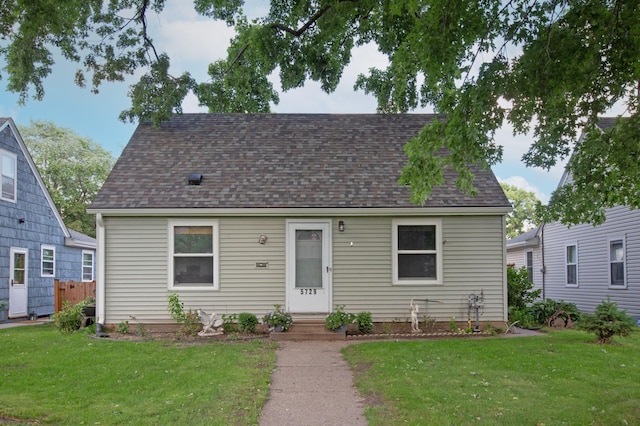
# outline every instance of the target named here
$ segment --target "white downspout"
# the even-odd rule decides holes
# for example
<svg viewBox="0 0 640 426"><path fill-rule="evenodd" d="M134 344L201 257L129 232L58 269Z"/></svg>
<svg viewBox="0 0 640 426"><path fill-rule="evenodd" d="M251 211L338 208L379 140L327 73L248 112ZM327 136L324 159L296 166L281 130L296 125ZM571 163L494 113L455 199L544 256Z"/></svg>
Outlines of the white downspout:
<svg viewBox="0 0 640 426"><path fill-rule="evenodd" d="M96 322L99 324L104 325L105 317L105 259L106 258L105 251L105 236L104 221L101 214L97 212L96 217L97 262L96 297Z"/></svg>

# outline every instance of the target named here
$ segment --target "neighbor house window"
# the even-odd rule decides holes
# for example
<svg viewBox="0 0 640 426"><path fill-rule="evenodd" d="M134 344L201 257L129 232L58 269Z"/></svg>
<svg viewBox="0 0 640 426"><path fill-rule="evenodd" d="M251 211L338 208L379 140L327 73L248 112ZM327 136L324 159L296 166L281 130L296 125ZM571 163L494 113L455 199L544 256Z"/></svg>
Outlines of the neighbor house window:
<svg viewBox="0 0 640 426"><path fill-rule="evenodd" d="M534 271L533 266L533 251L527 251L525 254L525 260L526 266L525 264L528 274L528 278L531 283L535 282L534 281L534 277L533 272Z"/></svg>
<svg viewBox="0 0 640 426"><path fill-rule="evenodd" d="M392 228L393 260L392 258L393 284L442 284L442 255L441 220L419 220L403 219L393 221Z"/></svg>
<svg viewBox="0 0 640 426"><path fill-rule="evenodd" d="M55 276L55 247L51 246L47 246L43 245L41 248L41 277L51 277Z"/></svg>
<svg viewBox="0 0 640 426"><path fill-rule="evenodd" d="M0 150L0 172L1 184L0 199L7 201L16 202L17 198L16 196L17 188L17 156L6 151Z"/></svg>
<svg viewBox="0 0 640 426"><path fill-rule="evenodd" d="M94 254L92 251L88 251L82 250L82 281L88 282L94 280Z"/></svg>
<svg viewBox="0 0 640 426"><path fill-rule="evenodd" d="M169 227L169 251L170 255L169 264L169 288L180 289L188 288L201 289L205 288L218 289L218 256L217 252L218 226L216 221L193 221L171 221Z"/></svg>
<svg viewBox="0 0 640 426"><path fill-rule="evenodd" d="M625 258L625 245L623 237L618 239L609 239L609 259L610 281L610 286L615 287L622 288L626 287Z"/></svg>
<svg viewBox="0 0 640 426"><path fill-rule="evenodd" d="M566 286L578 286L578 276L577 261L578 257L577 248L577 244L567 244L565 247L565 254L566 276Z"/></svg>

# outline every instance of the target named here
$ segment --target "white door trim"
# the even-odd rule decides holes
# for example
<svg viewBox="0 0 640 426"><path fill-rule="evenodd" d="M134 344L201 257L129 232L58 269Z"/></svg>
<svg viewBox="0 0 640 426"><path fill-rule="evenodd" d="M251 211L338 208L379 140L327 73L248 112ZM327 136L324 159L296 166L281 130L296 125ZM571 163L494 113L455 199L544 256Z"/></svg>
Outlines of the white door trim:
<svg viewBox="0 0 640 426"><path fill-rule="evenodd" d="M332 238L331 234L332 224L331 219L286 219L286 310L293 313L320 313L325 314L331 312L332 290ZM304 288L296 287L296 234L297 230L322 230L322 288Z"/></svg>

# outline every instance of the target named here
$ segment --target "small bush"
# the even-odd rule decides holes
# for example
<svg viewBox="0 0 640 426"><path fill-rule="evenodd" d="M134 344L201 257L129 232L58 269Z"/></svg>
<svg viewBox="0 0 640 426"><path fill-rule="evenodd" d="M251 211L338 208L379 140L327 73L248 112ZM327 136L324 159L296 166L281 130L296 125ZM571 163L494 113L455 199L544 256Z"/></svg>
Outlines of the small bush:
<svg viewBox="0 0 640 426"><path fill-rule="evenodd" d="M183 335L194 336L201 330L202 325L200 317L197 312L192 312L194 311L190 310L185 313L183 322L178 331Z"/></svg>
<svg viewBox="0 0 640 426"><path fill-rule="evenodd" d="M125 320L117 325L116 328L116 332L120 334L128 334L130 330L130 326L128 321Z"/></svg>
<svg viewBox="0 0 640 426"><path fill-rule="evenodd" d="M79 329L82 324L84 304L82 302L75 305L73 305L68 301L64 301L62 307L61 311L54 315L54 321L57 328L63 333L69 334Z"/></svg>
<svg viewBox="0 0 640 426"><path fill-rule="evenodd" d="M532 329L541 327L541 323L537 322L530 309L525 307L525 308L518 309L513 307L509 307L508 313L509 321L514 324L521 328Z"/></svg>
<svg viewBox="0 0 640 426"><path fill-rule="evenodd" d="M357 327L358 332L364 334L368 334L373 332L374 326L371 313L367 311L363 311L356 314L355 319L355 323Z"/></svg>
<svg viewBox="0 0 640 426"><path fill-rule="evenodd" d="M180 301L179 297L177 293L173 293L168 296L168 303L169 307L168 308L171 318L178 323L184 322L185 318L184 303Z"/></svg>
<svg viewBox="0 0 640 426"><path fill-rule="evenodd" d="M238 315L238 327L240 332L245 333L255 333L258 322L257 316L251 313L243 312Z"/></svg>
<svg viewBox="0 0 640 426"><path fill-rule="evenodd" d="M632 331L636 331L637 327L635 319L629 315L623 310L619 310L616 302L611 302L608 297L606 301L602 301L596 308L594 314L583 314L577 325L579 329L595 333L598 338L598 343L611 344L613 336L628 336Z"/></svg>
<svg viewBox="0 0 640 426"><path fill-rule="evenodd" d="M237 332L239 328L237 323L238 319L238 314L222 314L223 324L223 331L226 333Z"/></svg>
<svg viewBox="0 0 640 426"><path fill-rule="evenodd" d="M539 301L532 304L530 310L536 322L542 325L547 324L550 318L559 311L561 310L567 313L568 317L564 316L565 320L569 319L574 322L580 319L580 313L575 304L562 301L558 301L551 299L548 299Z"/></svg>
<svg viewBox="0 0 640 426"><path fill-rule="evenodd" d="M533 290L533 283L529 279L528 272L525 266L519 269L508 267L507 270L508 296L508 306L518 310L525 309L530 304L540 297L541 289Z"/></svg>

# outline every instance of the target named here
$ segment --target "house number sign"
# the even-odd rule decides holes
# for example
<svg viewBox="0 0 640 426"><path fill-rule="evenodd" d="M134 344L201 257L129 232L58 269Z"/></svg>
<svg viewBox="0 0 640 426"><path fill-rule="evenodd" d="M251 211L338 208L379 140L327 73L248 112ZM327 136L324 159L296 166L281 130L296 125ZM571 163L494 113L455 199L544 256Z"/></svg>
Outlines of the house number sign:
<svg viewBox="0 0 640 426"><path fill-rule="evenodd" d="M300 294L303 295L316 295L317 293L317 289L300 289Z"/></svg>

